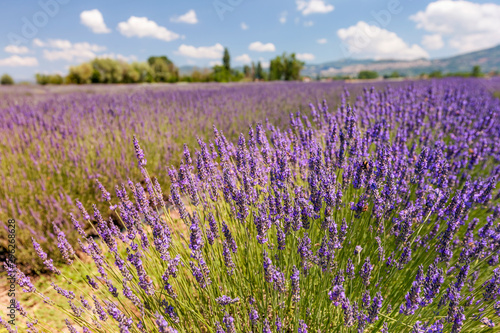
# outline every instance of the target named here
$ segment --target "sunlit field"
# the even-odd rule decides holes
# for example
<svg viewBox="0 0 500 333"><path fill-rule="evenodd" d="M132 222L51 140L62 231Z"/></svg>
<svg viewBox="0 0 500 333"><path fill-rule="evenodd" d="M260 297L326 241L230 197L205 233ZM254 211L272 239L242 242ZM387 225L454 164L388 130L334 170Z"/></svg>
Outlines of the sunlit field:
<svg viewBox="0 0 500 333"><path fill-rule="evenodd" d="M500 324L500 179L500 79L450 78L446 79L363 82L295 82L169 85L16 86L0 88L0 218L4 226L0 231L1 278L16 277L18 332L289 332L496 332ZM9 219L15 219L16 263L9 259ZM14 332L2 311L0 332ZM10 302L5 288L0 290L0 304Z"/></svg>

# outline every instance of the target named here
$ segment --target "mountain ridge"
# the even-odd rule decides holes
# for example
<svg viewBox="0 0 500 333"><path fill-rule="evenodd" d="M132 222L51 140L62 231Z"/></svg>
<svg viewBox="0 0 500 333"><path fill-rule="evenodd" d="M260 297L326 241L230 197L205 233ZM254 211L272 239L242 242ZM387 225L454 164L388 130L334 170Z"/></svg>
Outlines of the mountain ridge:
<svg viewBox="0 0 500 333"><path fill-rule="evenodd" d="M363 59L343 59L317 64L306 64L301 74L303 75L329 77L347 75L356 75L363 70L371 70L376 71L381 75L389 74L396 71L405 76L414 76L425 73L430 73L434 71L440 71L444 74L454 72L470 72L473 66L480 65L483 72L487 72L495 70L500 70L500 45L497 46L490 48L444 58L431 59L401 60L387 59L383 60Z"/></svg>

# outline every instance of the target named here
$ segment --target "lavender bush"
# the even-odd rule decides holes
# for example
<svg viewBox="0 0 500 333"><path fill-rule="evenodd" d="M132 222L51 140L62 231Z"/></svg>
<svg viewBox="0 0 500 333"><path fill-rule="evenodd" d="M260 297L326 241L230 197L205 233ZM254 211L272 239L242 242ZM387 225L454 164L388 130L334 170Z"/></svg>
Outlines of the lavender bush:
<svg viewBox="0 0 500 333"><path fill-rule="evenodd" d="M77 294L66 289L69 282L34 238L34 250L54 276L53 287L68 300L64 305L48 300L13 263L6 263L7 273L16 275L19 286L61 310L70 332L427 332L493 332L500 323L500 269L498 265L500 246L500 194L496 189L500 167L500 101L471 80L446 80L380 90L368 89L355 97L344 91L339 108L329 109L326 103L310 104L310 117L292 112L288 129L258 123L234 143L215 127L211 141L199 140L195 152L186 145L180 167L168 169L171 184L167 203L158 180L148 173L149 162L137 137L132 142L143 184L130 180L115 187L115 196L101 182L96 184L104 201L119 217L119 225L107 220L97 206L86 207L77 202L80 214L71 216L81 250L93 259L96 269L81 272L89 285ZM55 227L59 251L68 264L79 259L64 233ZM24 314L31 332L51 330L29 314ZM87 222L99 236L96 240L82 228Z"/></svg>
<svg viewBox="0 0 500 333"><path fill-rule="evenodd" d="M148 149L149 171L166 190L169 186L167 168L171 164L178 166L177 162L182 153L183 143L195 145L197 136L204 139L210 135L214 124L224 131L230 140L237 139L240 132L247 129L248 124L267 119L277 126L286 125L288 113L307 108L308 101L338 98L342 88L340 83L314 84L288 84L274 83L258 85L188 85L184 86L146 85L71 87L0 87L0 220L6 224L9 218L16 218L18 226L17 245L20 250L19 263L35 272L41 268L29 250L32 236L36 237L48 251L57 252L52 222L56 222L65 233L72 230L68 212L77 213L74 202L77 198L86 206L91 206L96 195L94 181L97 177L108 189L129 178L138 179L141 175L135 164L130 139L135 133ZM7 248L7 231L2 227L0 231L0 261ZM106 206L101 202L96 202L107 219ZM68 234L69 242L76 244L75 238ZM60 262L63 258L56 256L53 261Z"/></svg>

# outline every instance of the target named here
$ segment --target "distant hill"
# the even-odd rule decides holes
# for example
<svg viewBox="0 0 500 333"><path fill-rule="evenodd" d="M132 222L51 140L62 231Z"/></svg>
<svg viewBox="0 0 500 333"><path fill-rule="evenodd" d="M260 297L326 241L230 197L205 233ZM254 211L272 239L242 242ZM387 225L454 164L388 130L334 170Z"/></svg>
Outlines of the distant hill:
<svg viewBox="0 0 500 333"><path fill-rule="evenodd" d="M329 77L347 75L356 76L361 70L371 70L376 71L382 75L389 74L395 71L407 76L413 76L438 70L444 73L457 72L470 72L474 65L480 65L483 72L488 72L494 70L500 70L500 45L492 48L469 53L447 58L437 59L419 59L410 61L392 60L351 59L345 59L314 65L306 65L301 73L302 75L311 76L316 76L319 74L324 77Z"/></svg>

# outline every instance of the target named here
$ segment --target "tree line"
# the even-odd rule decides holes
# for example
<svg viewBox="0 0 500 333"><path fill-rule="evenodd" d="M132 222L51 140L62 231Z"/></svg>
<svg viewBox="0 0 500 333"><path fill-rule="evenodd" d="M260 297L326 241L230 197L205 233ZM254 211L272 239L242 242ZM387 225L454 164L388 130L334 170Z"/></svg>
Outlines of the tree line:
<svg viewBox="0 0 500 333"><path fill-rule="evenodd" d="M289 54L285 53L272 59L268 70L265 70L261 62L253 63L244 66L242 71L231 66L231 57L227 48L225 48L222 59L222 64L214 66L210 69L195 69L189 74L181 75L177 66L166 56L150 56L146 62L138 62L128 63L124 61L107 58L97 58L91 61L70 67L68 74L64 77L58 74L36 74L36 82L43 85L48 84L86 84L99 83L103 84L110 83L148 83L161 82L165 83L186 82L224 82L278 80L301 80L300 72L304 65L302 61L298 60L294 53Z"/></svg>

